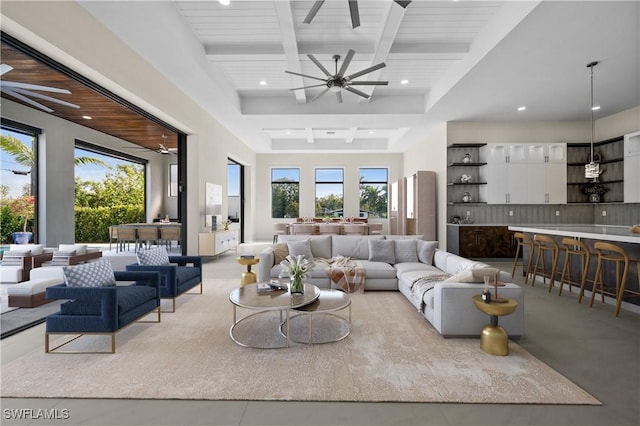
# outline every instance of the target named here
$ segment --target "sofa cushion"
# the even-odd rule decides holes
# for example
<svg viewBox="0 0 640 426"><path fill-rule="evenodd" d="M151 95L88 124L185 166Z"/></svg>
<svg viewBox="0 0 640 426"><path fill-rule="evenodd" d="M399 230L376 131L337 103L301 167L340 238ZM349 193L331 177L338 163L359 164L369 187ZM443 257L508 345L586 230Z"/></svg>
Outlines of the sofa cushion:
<svg viewBox="0 0 640 426"><path fill-rule="evenodd" d="M79 255L86 254L86 253L88 249L86 244L60 244L58 248L58 251L63 252L72 252L72 251Z"/></svg>
<svg viewBox="0 0 640 426"><path fill-rule="evenodd" d="M170 265L169 255L164 247L156 247L145 250L139 250L137 254L138 264L147 266Z"/></svg>
<svg viewBox="0 0 640 426"><path fill-rule="evenodd" d="M291 241L287 242L289 254L295 258L300 255L309 260L312 260L314 257L311 249L311 245L310 240L306 240L298 241Z"/></svg>
<svg viewBox="0 0 640 426"><path fill-rule="evenodd" d="M354 259L364 260L369 258L369 251L368 240L384 240L384 235L363 236L331 235L331 257L335 257L340 255Z"/></svg>
<svg viewBox="0 0 640 426"><path fill-rule="evenodd" d="M399 239L394 241L394 255L396 264L412 262L418 262L417 249L417 240L413 239Z"/></svg>
<svg viewBox="0 0 640 426"><path fill-rule="evenodd" d="M390 235L385 235L384 238L388 240L396 240L413 239L422 240L424 236L422 235L402 235L394 234L392 235L388 234Z"/></svg>
<svg viewBox="0 0 640 426"><path fill-rule="evenodd" d="M115 276L110 262L104 258L96 261L79 265L71 266L65 266L62 268L65 282L68 287L97 287L116 286Z"/></svg>
<svg viewBox="0 0 640 426"><path fill-rule="evenodd" d="M149 300L156 299L156 289L149 286L143 286L129 285L127 286L119 286L117 292L117 297L118 315L125 313ZM101 301L97 300L93 302L85 300L75 300L66 302L60 305L60 311L62 315L101 315Z"/></svg>
<svg viewBox="0 0 640 426"><path fill-rule="evenodd" d="M311 251L314 257L321 258L331 258L332 254L331 250L332 246L330 235L278 235L278 243L285 243L293 241L309 240L311 245Z"/></svg>
<svg viewBox="0 0 640 426"><path fill-rule="evenodd" d="M176 277L178 284L184 283L190 279L200 277L200 272L199 268L188 266L176 266Z"/></svg>
<svg viewBox="0 0 640 426"><path fill-rule="evenodd" d="M26 252L28 251L27 255L38 255L44 252L44 244L11 244L9 247L9 251L16 252Z"/></svg>
<svg viewBox="0 0 640 426"><path fill-rule="evenodd" d="M393 266L388 263L384 262L370 261L366 260L362 260L361 263L365 271L365 289L366 287L366 281L369 279L396 279L396 270Z"/></svg>
<svg viewBox="0 0 640 426"><path fill-rule="evenodd" d="M432 265L435 252L438 246L438 241L431 241L417 240L417 250L418 260L423 263L430 265Z"/></svg>
<svg viewBox="0 0 640 426"><path fill-rule="evenodd" d="M278 243L273 246L274 260L274 264L278 264L284 260L289 253L288 247L286 243Z"/></svg>
<svg viewBox="0 0 640 426"><path fill-rule="evenodd" d="M428 271L435 267L431 265L420 262L406 262L404 263L397 263L394 265L397 273L397 277L400 278L404 274L409 272L420 271Z"/></svg>
<svg viewBox="0 0 640 426"><path fill-rule="evenodd" d="M395 240L368 240L369 250L369 255L368 260L372 262L384 262L390 264L395 264Z"/></svg>

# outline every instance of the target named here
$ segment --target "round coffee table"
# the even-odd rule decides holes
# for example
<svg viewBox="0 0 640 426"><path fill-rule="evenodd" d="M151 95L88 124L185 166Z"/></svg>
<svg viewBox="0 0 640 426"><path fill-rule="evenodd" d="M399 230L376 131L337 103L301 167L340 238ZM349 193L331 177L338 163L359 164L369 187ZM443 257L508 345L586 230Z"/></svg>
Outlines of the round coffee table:
<svg viewBox="0 0 640 426"><path fill-rule="evenodd" d="M351 300L349 294L339 290L332 289L330 290L320 290L320 295L318 299L310 304L294 309L295 313L289 317L287 324L282 323L281 330L284 335L285 333L284 328L288 328L287 335L289 339L299 343L314 344L336 342L345 338L350 334L351 328ZM305 331L305 325L298 327L296 323L306 319L308 320L306 325L306 337L303 333L295 334L294 330ZM348 317L346 318L336 313L348 308ZM318 326L314 332L314 325ZM316 321L312 320L316 317Z"/></svg>
<svg viewBox="0 0 640 426"><path fill-rule="evenodd" d="M305 292L301 294L291 294L285 290L281 290L266 292L258 292L258 284L248 284L233 290L228 297L233 305L233 322L229 332L231 339L239 345L254 348L273 348L289 346L288 329L284 335L279 332L281 324L288 325L290 311L312 303L320 297L320 290L314 285L305 283ZM237 317L237 308L242 308L257 311L241 318ZM279 312L279 320L275 321L264 315L275 312ZM244 327L245 335L241 337L237 335L237 328ZM269 340L276 340L281 339L275 345L259 343L273 343ZM265 338L270 342L264 342Z"/></svg>
<svg viewBox="0 0 640 426"><path fill-rule="evenodd" d="M482 295L474 295L472 298L475 305L479 310L490 316L491 323L483 327L481 334L481 349L485 352L494 355L505 356L509 354L508 343L508 336L507 332L503 327L498 325L498 317L508 315L515 311L518 305L517 301L513 299L509 299L504 303L485 303L482 299Z"/></svg>

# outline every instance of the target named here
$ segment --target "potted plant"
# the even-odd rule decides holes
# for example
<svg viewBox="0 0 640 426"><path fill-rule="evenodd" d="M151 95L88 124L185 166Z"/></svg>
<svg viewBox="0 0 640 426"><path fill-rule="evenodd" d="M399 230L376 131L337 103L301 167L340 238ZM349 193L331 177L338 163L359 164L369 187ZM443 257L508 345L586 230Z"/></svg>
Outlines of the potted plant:
<svg viewBox="0 0 640 426"><path fill-rule="evenodd" d="M19 215L23 220L23 228L22 232L15 232L12 234L15 244L28 244L32 237L32 232L27 231L27 226L30 219L33 219L34 215L34 211L35 197L30 195L24 195L11 202L10 208L13 213Z"/></svg>
<svg viewBox="0 0 640 426"><path fill-rule="evenodd" d="M289 277L291 281L289 287L290 293L304 293L304 284L303 279L307 277L309 272L315 267L314 261L310 259L306 259L304 255L295 256L289 255L280 263L283 267L279 275L280 278Z"/></svg>
<svg viewBox="0 0 640 426"><path fill-rule="evenodd" d="M603 195L609 190L602 186L595 183L591 186L585 187L583 191L588 196L589 202L596 203L601 202Z"/></svg>

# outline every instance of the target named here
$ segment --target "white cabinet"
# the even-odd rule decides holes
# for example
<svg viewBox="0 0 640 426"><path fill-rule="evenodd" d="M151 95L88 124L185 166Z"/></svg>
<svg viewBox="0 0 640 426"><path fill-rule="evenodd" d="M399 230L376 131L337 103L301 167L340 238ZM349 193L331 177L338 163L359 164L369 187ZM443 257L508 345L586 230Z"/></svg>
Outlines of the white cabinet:
<svg viewBox="0 0 640 426"><path fill-rule="evenodd" d="M209 232L201 233L199 235L199 254L205 256L216 256L228 250L236 248L239 244L238 237L238 230L218 230Z"/></svg>
<svg viewBox="0 0 640 426"><path fill-rule="evenodd" d="M489 144L482 148L482 157L487 163L484 174L487 182L486 199L489 204L566 204L566 144Z"/></svg>
<svg viewBox="0 0 640 426"><path fill-rule="evenodd" d="M624 203L640 203L640 132L624 135Z"/></svg>

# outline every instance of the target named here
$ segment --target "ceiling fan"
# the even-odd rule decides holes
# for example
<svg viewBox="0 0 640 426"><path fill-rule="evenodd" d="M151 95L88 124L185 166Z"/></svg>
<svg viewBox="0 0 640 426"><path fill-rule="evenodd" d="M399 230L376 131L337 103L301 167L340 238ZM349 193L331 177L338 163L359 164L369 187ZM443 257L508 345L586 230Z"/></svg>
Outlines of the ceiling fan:
<svg viewBox="0 0 640 426"><path fill-rule="evenodd" d="M356 28L360 26L360 20L359 13L358 4L357 0L348 0L348 2L352 24L352 28ZM317 0L314 4L302 23L311 23L317 13L325 1L323 0ZM405 8L412 2L408 1L394 0L394 2L403 8Z"/></svg>
<svg viewBox="0 0 640 426"><path fill-rule="evenodd" d="M52 113L54 110L30 98L34 98L44 100L53 103L77 109L81 108L78 105L39 93L40 91L45 92L63 94L71 94L70 90L53 87L10 81L6 80L2 80L0 84L0 91L7 95L20 100L30 105L49 113ZM5 74L13 70L12 66L4 63L0 65L0 76Z"/></svg>
<svg viewBox="0 0 640 426"><path fill-rule="evenodd" d="M149 150L165 155L171 155L169 154L177 155L174 148L169 148L165 145L167 137L164 133L162 137L165 141L165 143L159 143L159 147L157 149L144 146L134 147L128 147L126 148L135 149L142 149Z"/></svg>
<svg viewBox="0 0 640 426"><path fill-rule="evenodd" d="M338 71L338 62L341 58L340 55L334 55L333 59L335 63L335 74L331 74L313 55L307 54L308 58L326 75L326 79L290 71L284 71L287 73L321 81L324 83L309 86L305 86L291 89L289 90L297 90L309 88L327 86L324 90L313 98L311 103L330 90L335 92L339 103L342 103L342 97L341 90L343 89L367 99L371 96L363 92L352 87L354 85L388 85L388 81L353 81L353 79L363 75L385 67L385 63L380 63L350 75L344 75L355 53L353 49L349 49L343 62Z"/></svg>

